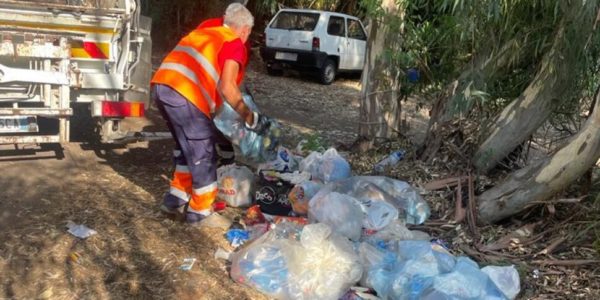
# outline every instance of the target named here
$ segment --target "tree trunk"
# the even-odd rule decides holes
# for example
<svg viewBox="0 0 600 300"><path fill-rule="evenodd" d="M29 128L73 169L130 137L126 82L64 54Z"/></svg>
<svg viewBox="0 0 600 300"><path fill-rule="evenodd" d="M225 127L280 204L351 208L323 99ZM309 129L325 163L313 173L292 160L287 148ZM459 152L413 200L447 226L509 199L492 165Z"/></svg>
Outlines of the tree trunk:
<svg viewBox="0 0 600 300"><path fill-rule="evenodd" d="M428 125L427 134L419 152L420 159L424 161L430 161L436 157L437 153L443 142L442 131L446 124L451 121L457 116L463 116L468 114L474 103L474 98L472 91L476 90L481 91L485 91L486 87L486 81L493 78L495 74L504 70L508 65L508 61L507 57L511 48L509 42L503 46L496 53L478 55L469 66L457 79L446 87L444 91L440 93L431 110L431 116Z"/></svg>
<svg viewBox="0 0 600 300"><path fill-rule="evenodd" d="M540 69L530 84L521 95L506 107L499 115L494 122L484 133L485 139L474 156L473 163L477 170L484 173L488 172L519 145L528 139L548 118L555 107L561 103L573 86L578 72L578 63L582 56L594 23L597 9L597 1L588 1L583 5L581 0L572 4L570 12L561 23L552 47L542 60Z"/></svg>
<svg viewBox="0 0 600 300"><path fill-rule="evenodd" d="M503 219L523 210L532 202L544 201L567 187L593 167L600 158L600 101L596 101L600 95L597 94L592 113L579 133L572 138L567 144L552 156L538 161L514 173L502 183L487 191L478 198L480 220L491 223Z"/></svg>
<svg viewBox="0 0 600 300"><path fill-rule="evenodd" d="M378 138L391 138L395 132L399 132L401 120L400 115L401 107L400 102L401 96L399 90L399 72L393 65L385 52L398 50L401 43L401 37L400 32L392 30L387 19L393 15L398 16L404 12L398 12L398 8L394 0L383 0L381 6L384 13L383 21L373 19L369 27L369 37L367 43L367 52L362 79L362 87L360 103L360 114L359 135L361 139L372 141Z"/></svg>

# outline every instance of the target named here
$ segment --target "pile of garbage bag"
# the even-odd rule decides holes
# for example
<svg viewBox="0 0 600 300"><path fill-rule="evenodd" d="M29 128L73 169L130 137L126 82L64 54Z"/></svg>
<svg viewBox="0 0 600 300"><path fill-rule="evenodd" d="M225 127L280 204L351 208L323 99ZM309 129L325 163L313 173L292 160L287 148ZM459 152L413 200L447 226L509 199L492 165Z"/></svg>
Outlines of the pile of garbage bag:
<svg viewBox="0 0 600 300"><path fill-rule="evenodd" d="M246 197L231 198L227 202L232 206L255 205L249 208L243 221L244 229L239 225L228 233L227 237L234 246L242 245L231 257L231 278L276 299L455 299L514 299L520 290L518 273L514 267L489 266L482 268L467 257L455 257L445 246L424 232L408 229L406 224L422 224L430 216L430 208L416 189L406 182L382 176L353 176L348 162L333 148L321 153L313 152L305 158L299 157L280 147L272 160L262 164L252 188L255 192L249 204ZM227 171L219 172L247 183L249 175L247 171L230 165ZM237 186L234 179L230 186ZM250 194L244 189L244 196Z"/></svg>
<svg viewBox="0 0 600 300"><path fill-rule="evenodd" d="M404 240L387 243L383 245L375 246L365 242L359 246L359 251L365 270L365 275L362 280L362 284L375 290L381 299L514 299L519 291L519 274L513 266L505 267L487 267L481 270L477 263L466 257L455 257L441 245L427 241Z"/></svg>

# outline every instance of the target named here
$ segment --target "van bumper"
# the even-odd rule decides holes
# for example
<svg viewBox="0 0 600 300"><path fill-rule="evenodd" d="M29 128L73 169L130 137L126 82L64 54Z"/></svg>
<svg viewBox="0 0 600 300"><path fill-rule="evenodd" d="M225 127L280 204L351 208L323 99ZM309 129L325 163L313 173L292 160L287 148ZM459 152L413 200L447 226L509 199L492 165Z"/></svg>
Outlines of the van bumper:
<svg viewBox="0 0 600 300"><path fill-rule="evenodd" d="M285 67L289 67L301 70L312 70L321 68L328 57L327 53L318 51L307 51L281 48L261 47L260 50L261 57L268 67L278 68ZM295 61L291 60L277 59L275 54L279 52L296 54L297 58Z"/></svg>

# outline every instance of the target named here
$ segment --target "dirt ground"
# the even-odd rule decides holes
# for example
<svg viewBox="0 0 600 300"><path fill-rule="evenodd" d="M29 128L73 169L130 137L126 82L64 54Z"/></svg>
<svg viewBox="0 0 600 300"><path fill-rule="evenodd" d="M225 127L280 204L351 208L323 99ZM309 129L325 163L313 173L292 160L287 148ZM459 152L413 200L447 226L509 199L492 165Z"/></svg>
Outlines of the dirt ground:
<svg viewBox="0 0 600 300"><path fill-rule="evenodd" d="M41 147L25 145L16 150L11 146L0 147L0 293L1 299L266 299L262 294L230 280L225 261L213 257L219 247L230 249L220 229L195 228L164 217L157 208L167 187L172 168L170 158L172 142L168 140L132 144L126 147L93 143L85 141ZM479 262L494 261L503 264L519 262L523 288L522 299L598 299L600 288L598 256L587 237L597 235L600 229L587 213L600 205L572 204L569 209L557 202L554 215L545 212L544 208L527 213L537 217L518 216L509 225L482 227L479 241L470 237L464 225L452 223L451 190L425 195L433 210L431 221L418 228L446 240L457 254L473 251L468 245L479 243L487 244L529 222L539 222L534 243L513 245L490 253L470 252ZM305 135L318 134L330 145L352 142L357 131L359 86L357 78L342 78L330 86L321 86L310 77L291 73L283 77L270 77L265 74L259 63L253 63L247 81L261 110L284 123L287 146L294 147ZM448 166L434 167L408 160L391 174L419 186L429 180L457 174ZM410 146L417 140L426 120L422 112L407 104L405 109L410 127L409 140L386 146L391 149ZM350 160L357 174L364 174L389 148L366 155L351 155ZM81 241L67 233L65 225L69 220L97 230L97 235ZM152 109L146 120L141 121L148 131L165 130L162 121ZM589 262L581 268L576 265L544 265L544 259L570 259L572 263ZM554 248L555 256L538 254L549 245L555 243L557 237L564 237L563 243ZM191 272L178 269L184 258L197 258ZM571 240L570 234L577 231L585 233ZM565 222L574 219L580 222L567 226Z"/></svg>
<svg viewBox="0 0 600 300"><path fill-rule="evenodd" d="M7 146L0 148L0 262L0 299L121 299L126 298L153 299L265 299L258 292L235 283L229 278L225 261L212 257L219 246L228 249L222 230L194 228L166 218L157 209L167 187L172 167L170 158L172 141L167 140L132 144L127 147L102 145L87 141L41 147L33 145ZM262 67L248 74L248 82L263 110L301 132L326 132L329 139L342 138L351 139L356 129L358 80L343 79L327 88L305 78L290 76L275 78L262 73ZM97 235L82 241L66 232L67 221L83 224L97 231ZM144 130L164 130L163 122L154 111L150 111ZM191 271L178 270L185 257L198 259ZM344 109L333 114L337 106Z"/></svg>

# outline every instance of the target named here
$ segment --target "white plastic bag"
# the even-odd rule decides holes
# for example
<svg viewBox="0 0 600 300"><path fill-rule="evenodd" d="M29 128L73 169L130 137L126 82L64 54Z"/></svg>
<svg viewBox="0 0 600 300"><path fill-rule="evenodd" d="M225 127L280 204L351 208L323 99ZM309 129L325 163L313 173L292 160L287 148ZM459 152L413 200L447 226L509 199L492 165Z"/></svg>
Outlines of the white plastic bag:
<svg viewBox="0 0 600 300"><path fill-rule="evenodd" d="M481 269L482 272L488 275L491 280L496 286L507 298L512 300L516 298L520 291L520 281L519 274L515 267L511 265L511 266L502 267L500 266L487 266Z"/></svg>
<svg viewBox="0 0 600 300"><path fill-rule="evenodd" d="M218 193L217 197L221 200L225 200L230 207L249 207L252 203L252 196L254 189L254 175L251 170L244 166L230 165L221 167L217 170L218 186Z"/></svg>
<svg viewBox="0 0 600 300"><path fill-rule="evenodd" d="M325 191L321 190L310 200L309 205L308 214L310 222L320 222L329 225L336 232L352 240L357 241L361 236L363 220L363 212L356 199L346 195L335 192Z"/></svg>
<svg viewBox="0 0 600 300"><path fill-rule="evenodd" d="M334 233L328 225L320 223L307 225L304 227L301 237L302 248L294 254L289 264L290 275L289 279L291 299L315 300L339 299L352 286L360 280L363 270L358 256L354 251L351 243L345 238Z"/></svg>
<svg viewBox="0 0 600 300"><path fill-rule="evenodd" d="M313 152L300 163L300 172L310 172L314 180L318 180L325 183L333 182L348 178L351 176L351 169L349 163L341 156L338 153L334 148L331 148L322 154L317 152Z"/></svg>

